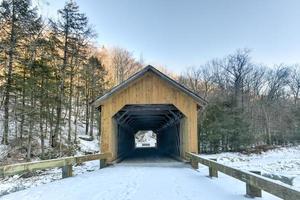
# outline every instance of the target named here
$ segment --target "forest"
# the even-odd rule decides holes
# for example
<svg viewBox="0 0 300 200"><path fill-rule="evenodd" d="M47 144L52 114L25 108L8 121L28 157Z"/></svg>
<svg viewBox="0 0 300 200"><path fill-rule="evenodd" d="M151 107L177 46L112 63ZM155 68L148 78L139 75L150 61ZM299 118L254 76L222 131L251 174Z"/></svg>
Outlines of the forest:
<svg viewBox="0 0 300 200"><path fill-rule="evenodd" d="M14 148L27 160L37 157L41 159L46 159L75 154L79 132L83 131L91 140L100 136L99 112L90 105L91 101L111 88L125 80L131 75L147 65L142 57L137 59L132 52L122 47L111 47L99 46L95 41L98 36L89 21L85 13L81 12L75 1L67 1L64 7L58 10L56 19L47 18L41 15L37 7L29 0L3 0L0 4L0 134L1 144ZM241 151L264 145L292 145L300 142L300 65L279 63L274 66L269 66L255 62L251 55L251 49L241 48L221 58L217 58L196 66L185 66L183 73L177 75L167 70L167 66L158 68L190 89L208 100L209 104L199 112L199 128L198 132L201 152Z"/></svg>
<svg viewBox="0 0 300 200"><path fill-rule="evenodd" d="M213 59L205 64L198 67L194 67L188 68L184 74L179 76L178 80L197 93L202 95L208 100L209 105L202 111L203 115L199 122L199 138L201 152L206 152L213 153L227 151L244 151L256 147L266 147L292 145L298 144L300 140L300 107L299 103L300 81L300 64L287 65L282 63L274 66L267 66L262 64L258 64L251 59L251 51L248 49L239 49L223 58Z"/></svg>

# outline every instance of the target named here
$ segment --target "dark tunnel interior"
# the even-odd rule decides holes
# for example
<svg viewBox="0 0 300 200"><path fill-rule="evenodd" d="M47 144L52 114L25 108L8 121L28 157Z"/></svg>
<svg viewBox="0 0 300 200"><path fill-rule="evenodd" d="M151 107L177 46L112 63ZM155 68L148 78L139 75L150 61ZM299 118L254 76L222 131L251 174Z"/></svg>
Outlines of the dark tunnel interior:
<svg viewBox="0 0 300 200"><path fill-rule="evenodd" d="M180 125L184 116L174 105L168 104L152 104L142 105L127 105L122 108L119 112L115 114L114 118L116 123L117 131L118 158L123 159L128 159L136 157L142 157L140 158L150 157L154 157L169 156L178 157L180 156L181 146ZM142 130L151 130L157 134L157 144L156 148L143 148L135 149L135 133Z"/></svg>

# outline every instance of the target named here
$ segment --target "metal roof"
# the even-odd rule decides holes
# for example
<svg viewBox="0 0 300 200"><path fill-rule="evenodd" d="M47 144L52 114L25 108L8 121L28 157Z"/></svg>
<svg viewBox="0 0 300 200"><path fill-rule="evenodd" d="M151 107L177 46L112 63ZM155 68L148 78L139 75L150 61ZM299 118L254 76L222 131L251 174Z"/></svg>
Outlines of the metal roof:
<svg viewBox="0 0 300 200"><path fill-rule="evenodd" d="M202 97L189 89L183 85L179 83L150 65L149 65L144 68L130 77L126 80L113 88L103 95L95 99L91 104L95 106L96 107L100 106L103 102L109 98L115 93L125 88L132 82L138 79L144 75L148 72L151 72L158 76L173 86L189 96L195 100L198 104L198 105L205 106L208 102Z"/></svg>

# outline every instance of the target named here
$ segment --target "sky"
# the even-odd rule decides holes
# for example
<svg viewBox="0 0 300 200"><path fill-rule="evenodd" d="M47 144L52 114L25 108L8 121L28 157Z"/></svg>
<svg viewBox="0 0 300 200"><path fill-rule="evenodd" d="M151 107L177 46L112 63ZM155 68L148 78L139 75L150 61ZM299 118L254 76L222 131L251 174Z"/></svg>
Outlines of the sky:
<svg viewBox="0 0 300 200"><path fill-rule="evenodd" d="M117 46L125 48L132 52L136 58L143 56L145 64L162 65L176 73L181 73L189 66L198 66L214 58L221 58L240 48L250 48L253 61L271 66L282 63L291 64L300 62L300 0L117 0L76 0L81 12L85 12L98 35L97 40L98 45L112 47ZM64 6L64 0L42 0L43 4L41 5L43 14L52 17L57 16L57 10Z"/></svg>

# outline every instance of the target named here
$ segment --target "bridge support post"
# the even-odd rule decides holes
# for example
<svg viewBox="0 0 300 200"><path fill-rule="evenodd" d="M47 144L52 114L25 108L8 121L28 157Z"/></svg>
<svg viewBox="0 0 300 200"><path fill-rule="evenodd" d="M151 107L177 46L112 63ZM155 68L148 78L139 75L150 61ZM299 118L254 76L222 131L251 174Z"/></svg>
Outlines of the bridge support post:
<svg viewBox="0 0 300 200"><path fill-rule="evenodd" d="M260 189L256 187L251 185L252 184L246 183L246 195L252 198L257 197L262 197L262 193L261 189ZM249 171L256 174L261 175L261 172L257 171Z"/></svg>
<svg viewBox="0 0 300 200"><path fill-rule="evenodd" d="M104 168L106 165L106 159L100 159L100 169Z"/></svg>
<svg viewBox="0 0 300 200"><path fill-rule="evenodd" d="M214 168L210 166L209 167L209 177L216 177L217 179L218 175L218 171ZM217 161L217 159L211 159L209 160Z"/></svg>
<svg viewBox="0 0 300 200"><path fill-rule="evenodd" d="M71 177L73 173L72 165L66 165L62 167L62 178L64 178Z"/></svg>

